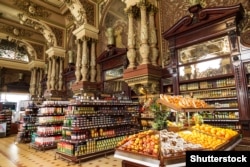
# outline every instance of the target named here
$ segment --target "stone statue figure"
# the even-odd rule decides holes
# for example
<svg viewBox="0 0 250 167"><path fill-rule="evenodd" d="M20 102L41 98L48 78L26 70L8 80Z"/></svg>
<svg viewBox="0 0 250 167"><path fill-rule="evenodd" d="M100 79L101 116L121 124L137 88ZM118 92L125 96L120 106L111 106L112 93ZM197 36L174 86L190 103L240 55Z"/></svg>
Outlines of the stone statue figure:
<svg viewBox="0 0 250 167"><path fill-rule="evenodd" d="M113 28L109 27L109 29L108 27L105 33L105 34L107 38L107 42L108 40L107 44L110 45L114 45L114 32Z"/></svg>
<svg viewBox="0 0 250 167"><path fill-rule="evenodd" d="M121 26L117 26L114 33L115 39L115 41L116 47L121 48L125 48L125 45L123 44L122 37L123 27Z"/></svg>

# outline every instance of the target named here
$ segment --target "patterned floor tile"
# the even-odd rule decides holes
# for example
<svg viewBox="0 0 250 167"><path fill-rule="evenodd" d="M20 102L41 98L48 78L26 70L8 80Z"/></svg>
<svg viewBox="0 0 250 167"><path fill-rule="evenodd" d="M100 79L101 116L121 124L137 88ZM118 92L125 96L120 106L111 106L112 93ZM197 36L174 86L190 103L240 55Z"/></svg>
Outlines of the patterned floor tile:
<svg viewBox="0 0 250 167"><path fill-rule="evenodd" d="M56 158L56 161L55 158L55 150L39 151L29 147L29 144L19 143L15 143L15 136L9 136L11 137L0 138L0 158L1 160L0 167L29 167L33 166L38 167L79 167L79 164L71 163L62 159ZM105 156L82 162L80 167L121 167L121 160L119 159L114 158L113 154L112 154L105 157ZM69 164L70 166L67 165Z"/></svg>

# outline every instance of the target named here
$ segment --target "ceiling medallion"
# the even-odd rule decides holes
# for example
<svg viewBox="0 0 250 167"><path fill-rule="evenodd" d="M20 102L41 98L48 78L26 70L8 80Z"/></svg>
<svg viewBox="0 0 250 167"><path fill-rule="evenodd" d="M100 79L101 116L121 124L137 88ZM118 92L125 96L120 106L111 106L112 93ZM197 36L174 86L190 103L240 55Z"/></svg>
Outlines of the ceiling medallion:
<svg viewBox="0 0 250 167"><path fill-rule="evenodd" d="M50 13L42 6L40 6L28 0L12 0L14 1L14 5L16 6L23 11L29 16L32 17L36 17L47 18L52 14Z"/></svg>

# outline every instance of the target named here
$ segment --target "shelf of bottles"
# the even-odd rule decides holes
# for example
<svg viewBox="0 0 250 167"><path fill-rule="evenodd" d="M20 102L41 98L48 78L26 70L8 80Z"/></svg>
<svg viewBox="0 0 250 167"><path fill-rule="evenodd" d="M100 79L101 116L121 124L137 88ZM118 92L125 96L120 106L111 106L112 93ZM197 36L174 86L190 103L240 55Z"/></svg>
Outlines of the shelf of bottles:
<svg viewBox="0 0 250 167"><path fill-rule="evenodd" d="M11 129L12 115L12 111L8 109L4 109L1 111L0 109L0 123L1 127L0 125L1 128L0 133L1 131L0 136L0 137L4 137L10 135Z"/></svg>
<svg viewBox="0 0 250 167"><path fill-rule="evenodd" d="M62 137L62 126L65 118L65 114L68 107L68 101L44 101L42 105L43 106L39 106L38 115L37 113L36 123L35 123L37 127L36 134L35 132L32 136L30 147L34 148L38 150L43 150L53 149L57 147L57 143L59 142Z"/></svg>
<svg viewBox="0 0 250 167"><path fill-rule="evenodd" d="M62 129L62 139L58 142L57 147L57 153L60 157L71 161L78 162L83 159L105 153L114 151L114 149L118 142L128 135L135 134L140 130L139 117L139 104L128 100L97 100L95 101L82 102L77 104L69 104L68 108L68 112L65 117L64 123Z"/></svg>
<svg viewBox="0 0 250 167"><path fill-rule="evenodd" d="M204 122L210 124L218 126L240 130L239 119L239 112L238 108L237 95L235 85L235 81L234 77L229 75L225 75L224 77L215 79L208 79L205 81L199 81L190 83L186 83L180 84L180 89L181 95L186 96L192 96L193 98L202 99L210 105L215 107L214 112L204 112L202 113L204 120Z"/></svg>
<svg viewBox="0 0 250 167"><path fill-rule="evenodd" d="M34 132L35 133L37 129L37 128L35 124L36 123L36 119L38 111L38 109L39 109L35 103L31 101L25 109L24 114L21 121L20 120L19 130L17 136L17 142L25 142L23 143L31 142L31 138Z"/></svg>

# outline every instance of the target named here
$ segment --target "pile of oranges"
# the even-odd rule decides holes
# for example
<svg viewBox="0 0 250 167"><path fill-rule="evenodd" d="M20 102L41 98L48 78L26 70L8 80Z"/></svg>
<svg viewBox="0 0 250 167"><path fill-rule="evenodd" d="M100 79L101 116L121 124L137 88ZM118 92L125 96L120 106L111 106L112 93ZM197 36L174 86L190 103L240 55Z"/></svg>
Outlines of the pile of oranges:
<svg viewBox="0 0 250 167"><path fill-rule="evenodd" d="M195 144L199 144L203 147L202 148L209 150L214 150L225 144L232 138L238 134L237 132L231 129L227 129L213 126L204 124L200 125L196 124L198 125L193 126L193 131L183 131L179 132L179 134L182 138L188 142Z"/></svg>
<svg viewBox="0 0 250 167"><path fill-rule="evenodd" d="M238 132L231 129L221 128L222 127L217 127L205 124L200 125L198 124L194 126L193 125L193 129L206 134L222 139L229 140L233 137L237 135L238 133Z"/></svg>
<svg viewBox="0 0 250 167"><path fill-rule="evenodd" d="M179 132L179 134L184 140L193 144L199 144L203 147L202 148L209 150L214 150L221 146L222 145L226 143L226 140L217 138L213 136L208 135L197 131L192 131L191 133Z"/></svg>

